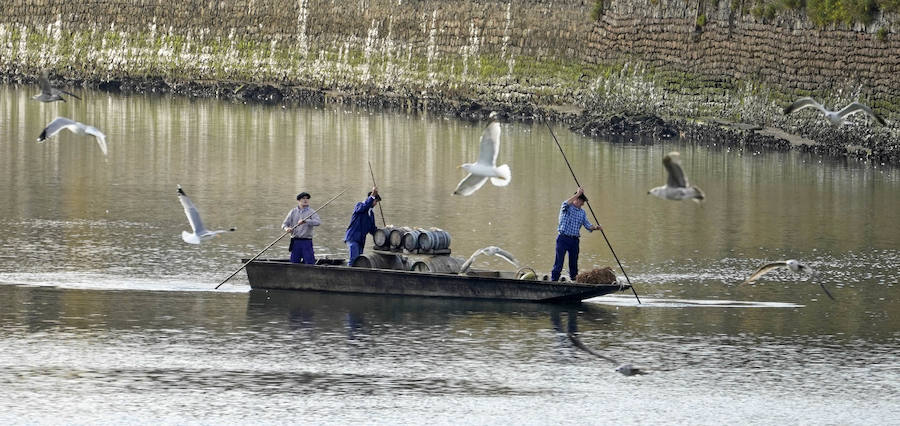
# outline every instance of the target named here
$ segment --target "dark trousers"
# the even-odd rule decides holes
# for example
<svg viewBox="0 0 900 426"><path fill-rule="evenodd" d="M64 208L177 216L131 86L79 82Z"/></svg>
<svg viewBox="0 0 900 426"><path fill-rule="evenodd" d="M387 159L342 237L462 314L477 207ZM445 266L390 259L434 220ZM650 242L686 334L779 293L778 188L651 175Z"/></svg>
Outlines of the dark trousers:
<svg viewBox="0 0 900 426"><path fill-rule="evenodd" d="M310 239L306 239L292 238L290 244L289 249L291 253L290 260L293 263L301 263L310 264L314 264L315 262L312 240Z"/></svg>
<svg viewBox="0 0 900 426"><path fill-rule="evenodd" d="M578 272L577 264L578 260L580 238L559 234L556 240L556 253L554 265L551 274L552 281L558 281L562 271L564 256L568 252L569 257L569 267L570 279L574 280Z"/></svg>
<svg viewBox="0 0 900 426"><path fill-rule="evenodd" d="M362 254L364 250L365 240L361 241L352 241L348 240L346 243L348 247L349 251L349 256L348 265L352 266L354 260L361 254Z"/></svg>

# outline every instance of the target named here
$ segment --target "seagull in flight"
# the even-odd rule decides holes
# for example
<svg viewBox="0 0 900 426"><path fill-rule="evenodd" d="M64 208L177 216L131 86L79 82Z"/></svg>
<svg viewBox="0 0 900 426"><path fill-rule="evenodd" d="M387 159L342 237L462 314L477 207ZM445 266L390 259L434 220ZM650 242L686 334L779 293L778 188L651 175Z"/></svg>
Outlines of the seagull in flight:
<svg viewBox="0 0 900 426"><path fill-rule="evenodd" d="M92 126L88 125L63 117L57 117L46 126L37 139L38 142L42 142L47 139L54 136L64 129L66 129L78 135L89 135L94 136L104 156L107 156L107 146L104 133Z"/></svg>
<svg viewBox="0 0 900 426"><path fill-rule="evenodd" d="M797 100L783 110L783 113L786 115L798 110L809 107L814 107L823 113L826 120L833 126L839 126L846 122L846 117L858 112L863 112L873 117L882 125L886 125L885 120L874 112L871 108L858 102L853 102L842 109L838 111L831 111L827 109L821 104L810 97L804 97Z"/></svg>
<svg viewBox="0 0 900 426"><path fill-rule="evenodd" d="M782 261L778 261L766 264L761 267L741 284L747 284L752 283L763 275L772 270L778 268L787 268L796 273L805 273L813 275L814 271L808 266L793 259ZM835 299L823 284L819 283L820 286L829 298L835 301Z"/></svg>
<svg viewBox="0 0 900 426"><path fill-rule="evenodd" d="M511 174L509 166L505 164L498 167L496 163L500 145L500 126L498 122L492 122L485 130L481 138L479 156L476 163L465 163L460 166L469 173L458 185L452 194L467 196L472 194L485 184L489 177L494 186L505 186L509 184L511 179Z"/></svg>
<svg viewBox="0 0 900 426"><path fill-rule="evenodd" d="M32 99L42 102L67 101L60 95L66 94L80 100L78 96L66 91L52 86L49 80L48 72L45 70L38 79L38 83L41 89L41 93L33 96Z"/></svg>
<svg viewBox="0 0 900 426"><path fill-rule="evenodd" d="M218 234L222 233L236 231L233 227L227 230L222 230L210 231L205 227L195 206L185 193L180 184L177 187L177 194L192 228L193 232L182 231L182 238L186 243L193 244L198 244L214 237Z"/></svg>
<svg viewBox="0 0 900 426"><path fill-rule="evenodd" d="M666 184L661 186L650 189L647 193L662 199L677 201L691 199L698 203L704 200L705 196L702 190L698 187L690 185L681 167L678 152L669 152L663 159L663 164L666 169L668 176Z"/></svg>
<svg viewBox="0 0 900 426"><path fill-rule="evenodd" d="M482 254L491 255L495 255L505 260L518 268L519 264L512 254L501 248L494 246L489 246L478 250L472 254L468 260L466 260L460 268L460 274L464 274L469 268L475 259L477 257Z"/></svg>

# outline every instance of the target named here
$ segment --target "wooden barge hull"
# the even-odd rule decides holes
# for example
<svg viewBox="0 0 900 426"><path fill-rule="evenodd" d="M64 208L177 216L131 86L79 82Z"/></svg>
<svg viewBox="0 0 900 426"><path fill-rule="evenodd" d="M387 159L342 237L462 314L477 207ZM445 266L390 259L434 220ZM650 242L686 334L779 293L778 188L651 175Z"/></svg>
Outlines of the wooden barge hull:
<svg viewBox="0 0 900 426"><path fill-rule="evenodd" d="M252 289L269 289L412 296L464 298L560 303L579 301L628 289L629 285L609 284L585 284L569 282L553 282L491 277L395 270L374 269L331 265L315 265L295 264L282 260L255 260L246 266L246 272Z"/></svg>

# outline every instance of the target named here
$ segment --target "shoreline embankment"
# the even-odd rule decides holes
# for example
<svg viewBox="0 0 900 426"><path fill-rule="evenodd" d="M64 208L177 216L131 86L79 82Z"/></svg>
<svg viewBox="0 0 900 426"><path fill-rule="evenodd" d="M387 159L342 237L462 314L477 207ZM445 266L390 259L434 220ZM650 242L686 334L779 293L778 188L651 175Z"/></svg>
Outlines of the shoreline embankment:
<svg viewBox="0 0 900 426"><path fill-rule="evenodd" d="M478 120L497 110L508 120L551 120L566 123L575 131L591 136L630 134L649 139L712 141L742 148L810 151L829 156L850 156L884 164L900 165L900 18L879 12L869 24L817 26L802 14L788 10L764 17L743 14L734 2L642 0L584 1L420 1L372 0L350 4L318 0L185 1L97 2L15 0L0 13L0 82L33 83L41 70L49 70L53 80L101 90L139 93L158 92L269 103L342 103L448 114ZM883 127L859 113L845 126L834 128L809 109L785 117L781 109L799 96L813 96L832 108L857 100L871 106L889 122Z"/></svg>

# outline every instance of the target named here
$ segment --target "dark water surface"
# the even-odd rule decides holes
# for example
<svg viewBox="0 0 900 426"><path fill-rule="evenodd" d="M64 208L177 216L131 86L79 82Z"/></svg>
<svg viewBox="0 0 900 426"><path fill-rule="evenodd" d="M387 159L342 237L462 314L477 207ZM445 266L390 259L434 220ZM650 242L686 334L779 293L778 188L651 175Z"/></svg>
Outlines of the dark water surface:
<svg viewBox="0 0 900 426"><path fill-rule="evenodd" d="M211 288L278 235L280 223L302 189L313 193L313 208L348 186L352 189L323 211L315 242L318 255L346 255L341 239L353 206L371 185L366 160L371 160L383 191L389 224L442 227L453 234L453 252L464 257L481 247L498 244L541 272L550 270L558 205L575 187L543 125L504 124L499 163L509 163L514 177L508 188L486 186L468 198L449 195L464 173L455 167L475 158L484 124L398 113L233 104L207 100L84 92L81 102L42 104L29 100L36 87L4 87L0 89L0 401L0 423L390 423L617 424L621 423L900 424L900 302L897 293L900 264L900 172L849 162L827 162L799 153L740 153L717 146L616 144L583 138L559 128L556 132L644 303L639 307L630 293L602 297L574 306L249 291L244 273L216 292ZM662 155L679 149L688 177L708 194L704 206L649 198L645 191L664 182ZM189 227L174 192L182 183L211 228L236 226L239 230L196 247L181 242L180 232ZM33 141L47 122L62 114L105 130L109 143L108 163L92 140L66 133L40 145ZM750 286L736 286L763 262L788 258L803 260L819 272L811 279L776 270ZM581 269L616 264L598 233L582 237ZM613 370L620 361L645 368L650 374L625 378ZM587 347L619 362L607 362L577 348L565 334L574 333ZM501 260L483 259L478 267L509 268ZM818 284L827 285L838 301L828 300ZM272 256L284 256L286 244L272 248Z"/></svg>

